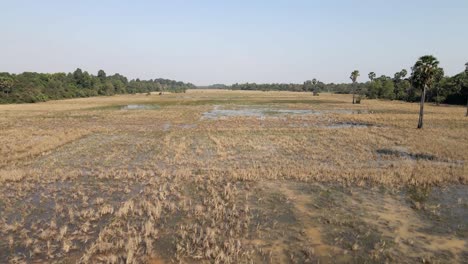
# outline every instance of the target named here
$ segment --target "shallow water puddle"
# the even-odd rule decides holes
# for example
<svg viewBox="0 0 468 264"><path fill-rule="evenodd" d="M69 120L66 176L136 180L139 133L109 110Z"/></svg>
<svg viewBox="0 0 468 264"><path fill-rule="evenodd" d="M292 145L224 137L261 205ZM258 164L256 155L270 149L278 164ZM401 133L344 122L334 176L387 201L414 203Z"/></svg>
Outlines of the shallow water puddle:
<svg viewBox="0 0 468 264"><path fill-rule="evenodd" d="M161 108L158 105L154 104L128 104L130 105L121 106L120 110L153 110Z"/></svg>
<svg viewBox="0 0 468 264"><path fill-rule="evenodd" d="M208 112L203 113L202 118L203 119L217 119L223 117L243 117L241 116L250 117L264 117L265 115L266 110L262 109L229 109L231 110L225 109L219 109L219 106L215 106L214 109Z"/></svg>
<svg viewBox="0 0 468 264"><path fill-rule="evenodd" d="M210 112L203 112L202 119L217 119L225 117L254 117L263 118L267 116L284 115L311 115L334 114L365 114L370 113L366 110L350 110L346 109L326 110L297 109L285 109L263 108L246 108L248 107L237 109L220 109L220 105L216 105Z"/></svg>

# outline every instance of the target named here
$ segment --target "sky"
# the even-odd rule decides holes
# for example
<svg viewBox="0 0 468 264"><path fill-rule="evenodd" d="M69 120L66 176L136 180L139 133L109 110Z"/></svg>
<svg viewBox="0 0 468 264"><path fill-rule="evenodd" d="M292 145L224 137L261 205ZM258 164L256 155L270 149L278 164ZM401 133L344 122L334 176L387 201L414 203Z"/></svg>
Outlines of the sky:
<svg viewBox="0 0 468 264"><path fill-rule="evenodd" d="M384 74L390 76L404 68L408 70L421 55L432 54L438 58L447 75L453 75L464 70L464 65L468 60L468 0L330 0L326 1L312 0L305 1L283 0L192 1L108 0L93 1L43 0L0 0L0 72L20 73L25 71L46 72L72 72L78 67L95 75L99 69L104 69L107 74L119 73L131 78L149 79L158 78L168 78L203 85L219 83L227 84L251 82L264 83L298 83L315 78L324 82L350 82L349 75L354 69L361 72L361 81L366 81L368 72L374 71L379 76Z"/></svg>

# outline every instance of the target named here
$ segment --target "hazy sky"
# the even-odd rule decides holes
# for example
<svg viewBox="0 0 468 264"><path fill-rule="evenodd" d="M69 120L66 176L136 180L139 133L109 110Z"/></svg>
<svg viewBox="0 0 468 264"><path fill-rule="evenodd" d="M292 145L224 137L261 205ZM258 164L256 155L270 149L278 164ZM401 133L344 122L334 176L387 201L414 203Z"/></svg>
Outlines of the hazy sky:
<svg viewBox="0 0 468 264"><path fill-rule="evenodd" d="M161 77L191 82L200 85L217 83L254 82L301 82L315 77L325 82L350 82L348 76L353 69L361 70L362 80L367 80L367 73L371 71L392 76L398 70L405 68L409 70L419 56L432 53L439 59L447 74L451 75L462 71L468 59L468 0L395 0L261 1L248 0L224 1L142 1L65 0L49 1L0 0L0 71L17 72L27 71L50 72L69 72L79 67L94 74L101 68L110 74L117 72L132 78L138 77L145 79Z"/></svg>

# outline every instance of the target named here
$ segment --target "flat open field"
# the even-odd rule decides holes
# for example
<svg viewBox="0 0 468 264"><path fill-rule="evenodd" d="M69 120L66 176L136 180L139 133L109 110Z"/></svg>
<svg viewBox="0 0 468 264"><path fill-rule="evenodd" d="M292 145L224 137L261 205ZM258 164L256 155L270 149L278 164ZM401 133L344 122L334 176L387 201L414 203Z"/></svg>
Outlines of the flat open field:
<svg viewBox="0 0 468 264"><path fill-rule="evenodd" d="M463 107L426 105L424 130L416 130L419 105L393 101L365 100L359 105L351 105L351 95L311 94L307 93L189 90L186 94L130 95L53 101L45 103L0 106L0 263L212 263L468 263L468 120Z"/></svg>

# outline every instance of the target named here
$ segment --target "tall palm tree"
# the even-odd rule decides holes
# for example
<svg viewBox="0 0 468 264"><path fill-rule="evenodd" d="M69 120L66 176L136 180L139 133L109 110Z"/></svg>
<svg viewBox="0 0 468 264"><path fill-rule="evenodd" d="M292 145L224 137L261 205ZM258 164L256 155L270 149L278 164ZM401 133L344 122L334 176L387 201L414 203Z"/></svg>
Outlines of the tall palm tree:
<svg viewBox="0 0 468 264"><path fill-rule="evenodd" d="M407 73L406 69L402 69L401 71L395 73L394 76L394 81L397 82L401 81L402 79L406 77Z"/></svg>
<svg viewBox="0 0 468 264"><path fill-rule="evenodd" d="M406 69L402 69L400 72L400 74L401 78L405 78L407 74L407 70Z"/></svg>
<svg viewBox="0 0 468 264"><path fill-rule="evenodd" d="M368 74L368 78L369 78L371 82L375 79L376 75L376 73L375 72L371 72Z"/></svg>
<svg viewBox="0 0 468 264"><path fill-rule="evenodd" d="M354 70L351 74L350 79L352 80L353 86L352 93L353 91L353 104L355 104L355 97L356 83L357 79L360 75L358 70Z"/></svg>
<svg viewBox="0 0 468 264"><path fill-rule="evenodd" d="M439 62L434 56L430 55L426 55L419 58L418 60L412 68L411 80L413 87L417 88L422 90L419 116L418 129L424 128L423 127L424 104L427 90L430 89L436 80L437 74L440 71L438 66Z"/></svg>

